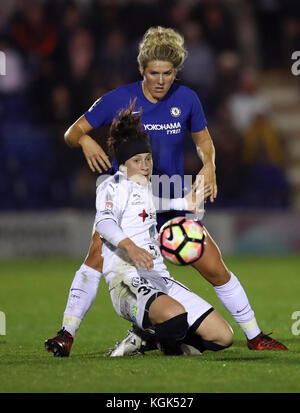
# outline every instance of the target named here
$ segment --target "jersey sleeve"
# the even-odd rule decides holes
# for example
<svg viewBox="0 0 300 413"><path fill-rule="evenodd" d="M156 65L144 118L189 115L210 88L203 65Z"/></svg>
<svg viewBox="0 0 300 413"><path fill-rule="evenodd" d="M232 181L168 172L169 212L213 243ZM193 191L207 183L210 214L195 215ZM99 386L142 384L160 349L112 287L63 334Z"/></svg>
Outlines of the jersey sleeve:
<svg viewBox="0 0 300 413"><path fill-rule="evenodd" d="M127 237L122 230L116 223L116 222L110 219L106 219L106 220L98 222L96 225L96 229L100 235L104 238L110 243L115 246L118 247L119 243Z"/></svg>
<svg viewBox="0 0 300 413"><path fill-rule="evenodd" d="M190 131L193 132L198 132L202 130L207 126L207 122L205 116L202 105L197 95L194 91L191 90L191 97L192 103L191 107L190 124Z"/></svg>
<svg viewBox="0 0 300 413"><path fill-rule="evenodd" d="M128 194L120 184L120 183L114 181L114 177L108 181L106 181L101 185L97 188L96 203L96 217L95 224L107 219L110 219L114 221L118 224L123 213L127 200Z"/></svg>
<svg viewBox="0 0 300 413"><path fill-rule="evenodd" d="M116 90L109 92L104 95L98 99L93 104L84 115L86 119L94 129L98 128L102 125L109 125L112 121L116 113L116 101L117 97Z"/></svg>

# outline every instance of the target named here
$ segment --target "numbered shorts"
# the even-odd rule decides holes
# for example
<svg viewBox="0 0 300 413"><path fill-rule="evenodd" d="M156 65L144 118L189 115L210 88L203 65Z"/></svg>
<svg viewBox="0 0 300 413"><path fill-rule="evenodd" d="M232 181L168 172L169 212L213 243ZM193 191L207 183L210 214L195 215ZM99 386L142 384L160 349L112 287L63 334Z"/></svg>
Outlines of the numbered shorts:
<svg viewBox="0 0 300 413"><path fill-rule="evenodd" d="M168 295L183 305L188 314L188 322L190 327L196 323L200 324L199 320L204 319L213 309L211 305L203 299L191 291L185 286L172 278L168 277L154 278L141 276L137 273L131 273L123 277L122 281L110 288L110 294L114 308L119 315L124 318L135 323L140 329L146 329L150 327L149 310L151 303L159 296L163 294Z"/></svg>

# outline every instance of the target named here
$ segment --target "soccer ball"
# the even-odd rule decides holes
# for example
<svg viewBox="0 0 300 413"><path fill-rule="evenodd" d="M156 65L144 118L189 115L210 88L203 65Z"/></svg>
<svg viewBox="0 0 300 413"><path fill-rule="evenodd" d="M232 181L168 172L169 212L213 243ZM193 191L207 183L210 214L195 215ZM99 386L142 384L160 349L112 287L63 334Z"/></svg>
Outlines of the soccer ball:
<svg viewBox="0 0 300 413"><path fill-rule="evenodd" d="M202 225L198 221L188 220L184 217L177 217L166 222L161 228L159 232L159 244L163 257L174 264L181 265L188 265L198 260L203 255L204 249L205 232Z"/></svg>

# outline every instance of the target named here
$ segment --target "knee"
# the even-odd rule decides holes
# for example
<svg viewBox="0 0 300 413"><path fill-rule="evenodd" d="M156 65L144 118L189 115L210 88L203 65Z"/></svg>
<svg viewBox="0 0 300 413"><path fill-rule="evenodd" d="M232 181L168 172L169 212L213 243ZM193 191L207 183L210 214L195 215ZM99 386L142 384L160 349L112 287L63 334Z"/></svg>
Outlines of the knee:
<svg viewBox="0 0 300 413"><path fill-rule="evenodd" d="M233 342L233 335L234 337L233 331L230 326L230 330L229 330L222 334L222 336L215 342L224 348L227 348L231 346Z"/></svg>
<svg viewBox="0 0 300 413"><path fill-rule="evenodd" d="M231 346L233 342L233 336L234 336L232 328L228 325L228 327L212 335L204 337L202 338L208 343L212 343L212 348L210 349L216 351L221 350L227 348Z"/></svg>
<svg viewBox="0 0 300 413"><path fill-rule="evenodd" d="M161 351L166 355L182 355L181 343L187 334L189 327L187 320L187 312L180 314L154 326L156 337L157 344Z"/></svg>
<svg viewBox="0 0 300 413"><path fill-rule="evenodd" d="M153 326L153 329L155 333L157 345L164 354L169 355L178 355L183 353L180 347L181 341L186 335L189 327L187 320L187 313L184 307L178 302L167 295L161 295L153 301L149 309L149 318Z"/></svg>
<svg viewBox="0 0 300 413"><path fill-rule="evenodd" d="M222 318L220 314L213 310L206 318L199 327L196 332L200 336L201 336L203 340L210 343L214 343L222 348L228 347L232 344L233 340L233 331L230 325L226 320Z"/></svg>

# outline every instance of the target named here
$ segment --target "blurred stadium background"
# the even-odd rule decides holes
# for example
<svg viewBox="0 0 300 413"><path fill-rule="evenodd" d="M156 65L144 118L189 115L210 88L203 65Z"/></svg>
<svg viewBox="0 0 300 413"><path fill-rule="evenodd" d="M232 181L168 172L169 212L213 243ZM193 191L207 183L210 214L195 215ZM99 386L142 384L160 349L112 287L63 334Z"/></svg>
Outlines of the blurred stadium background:
<svg viewBox="0 0 300 413"><path fill-rule="evenodd" d="M90 172L81 151L68 148L64 142L63 135L67 128L104 93L120 85L140 79L136 60L138 43L147 28L156 25L170 26L180 31L185 37L189 54L183 70L179 74L179 80L196 90L202 102L207 117L209 129L216 147L216 159L219 196L213 205L207 204L204 222L225 254L254 253L300 253L300 77L292 74L292 53L300 49L300 3L296 0L191 0L180 1L159 0L11 0L0 5L0 49L5 54L6 74L0 76L0 259L44 256L83 257L87 251L94 215L95 185L96 175ZM186 174L196 173L201 166L191 140L187 136L186 155ZM101 141L104 131L96 131L95 136Z"/></svg>

